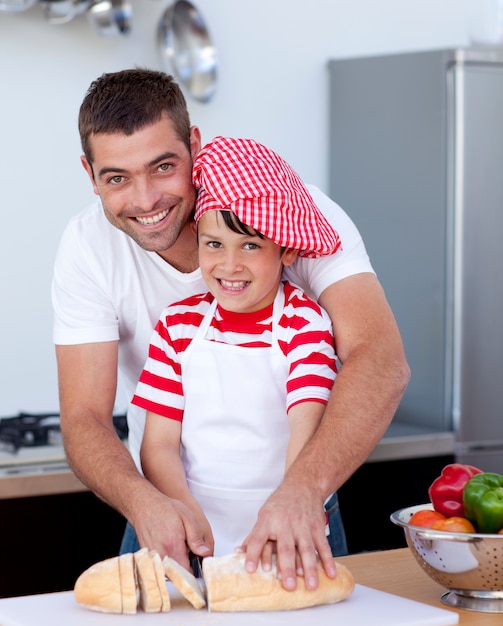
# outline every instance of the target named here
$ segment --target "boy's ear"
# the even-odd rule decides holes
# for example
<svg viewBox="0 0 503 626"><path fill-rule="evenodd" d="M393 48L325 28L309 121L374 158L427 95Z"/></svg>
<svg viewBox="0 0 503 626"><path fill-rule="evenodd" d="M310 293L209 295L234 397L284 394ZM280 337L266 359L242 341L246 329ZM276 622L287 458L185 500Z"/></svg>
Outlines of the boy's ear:
<svg viewBox="0 0 503 626"><path fill-rule="evenodd" d="M289 266L294 262L298 255L298 249L290 248L286 248L283 252L281 258L282 264L285 266Z"/></svg>

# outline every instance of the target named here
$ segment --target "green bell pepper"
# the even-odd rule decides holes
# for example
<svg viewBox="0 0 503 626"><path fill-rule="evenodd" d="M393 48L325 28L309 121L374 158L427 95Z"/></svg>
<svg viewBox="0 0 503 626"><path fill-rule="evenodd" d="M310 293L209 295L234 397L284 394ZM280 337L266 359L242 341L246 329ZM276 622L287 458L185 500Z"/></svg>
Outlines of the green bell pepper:
<svg viewBox="0 0 503 626"><path fill-rule="evenodd" d="M498 533L503 527L503 476L495 473L486 472L474 476L465 484L463 492L463 500L465 517L471 521L479 533Z"/></svg>

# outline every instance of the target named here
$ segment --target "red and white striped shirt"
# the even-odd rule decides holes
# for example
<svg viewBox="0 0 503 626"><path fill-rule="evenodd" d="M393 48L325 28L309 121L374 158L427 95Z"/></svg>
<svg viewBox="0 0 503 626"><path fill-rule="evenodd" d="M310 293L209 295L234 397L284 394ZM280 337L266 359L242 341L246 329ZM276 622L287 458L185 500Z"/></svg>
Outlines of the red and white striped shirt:
<svg viewBox="0 0 503 626"><path fill-rule="evenodd" d="M284 306L277 331L278 344L288 363L288 378L285 382L286 388L286 411L299 402L318 401L326 404L337 372L331 321L327 313L299 289L288 282L284 282ZM185 299L166 308L163 312L156 326L150 343L148 357L132 400L133 404L163 416L182 421L184 408L183 377L180 356L191 343L214 298L210 292ZM217 307L205 339L245 347L270 347L272 339L272 305L262 310L248 314L230 312Z"/></svg>

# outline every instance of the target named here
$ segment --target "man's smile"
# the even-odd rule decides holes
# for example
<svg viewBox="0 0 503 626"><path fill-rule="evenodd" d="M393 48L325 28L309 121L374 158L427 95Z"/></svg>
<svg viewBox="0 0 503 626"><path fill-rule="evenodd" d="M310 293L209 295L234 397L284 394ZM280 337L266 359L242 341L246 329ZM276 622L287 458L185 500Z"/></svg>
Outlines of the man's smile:
<svg viewBox="0 0 503 626"><path fill-rule="evenodd" d="M148 225L155 224L159 222L166 217L170 210L171 209L165 209L156 215L148 217L135 217L136 221L143 225Z"/></svg>

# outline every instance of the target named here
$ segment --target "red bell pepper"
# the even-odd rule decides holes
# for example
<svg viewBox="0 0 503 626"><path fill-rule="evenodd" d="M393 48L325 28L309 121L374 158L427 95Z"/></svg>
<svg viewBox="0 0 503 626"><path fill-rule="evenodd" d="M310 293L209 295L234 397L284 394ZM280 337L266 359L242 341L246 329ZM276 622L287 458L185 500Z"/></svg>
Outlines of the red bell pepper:
<svg viewBox="0 0 503 626"><path fill-rule="evenodd" d="M435 510L441 513L447 517L454 517L452 516L464 517L463 490L465 485L474 475L482 473L482 470L470 465L456 463L446 465L443 469L440 476L433 481L428 491L429 496Z"/></svg>

